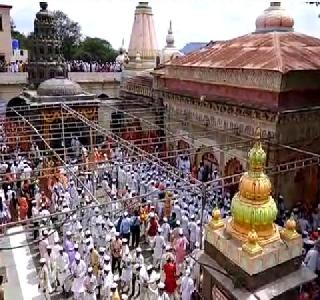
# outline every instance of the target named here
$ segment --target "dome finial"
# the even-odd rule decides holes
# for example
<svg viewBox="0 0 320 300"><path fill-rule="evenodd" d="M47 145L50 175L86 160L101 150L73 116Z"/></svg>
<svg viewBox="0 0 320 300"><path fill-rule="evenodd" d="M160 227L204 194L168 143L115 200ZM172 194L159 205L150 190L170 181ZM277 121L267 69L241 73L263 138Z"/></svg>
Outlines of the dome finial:
<svg viewBox="0 0 320 300"><path fill-rule="evenodd" d="M47 10L48 4L47 2L40 2L39 5L40 3L40 7L42 11L43 11Z"/></svg>
<svg viewBox="0 0 320 300"><path fill-rule="evenodd" d="M254 145L248 154L249 170L249 172L263 172L266 160L266 154L262 147L261 140L261 129L257 128L255 135L255 141Z"/></svg>
<svg viewBox="0 0 320 300"><path fill-rule="evenodd" d="M172 21L170 20L168 32L166 39L167 46L165 47L169 48L173 48L174 46L174 41L175 43L174 39L172 27Z"/></svg>
<svg viewBox="0 0 320 300"><path fill-rule="evenodd" d="M284 32L293 31L294 20L281 5L281 1L272 1L269 8L264 11L256 20L256 32L268 32L277 31Z"/></svg>

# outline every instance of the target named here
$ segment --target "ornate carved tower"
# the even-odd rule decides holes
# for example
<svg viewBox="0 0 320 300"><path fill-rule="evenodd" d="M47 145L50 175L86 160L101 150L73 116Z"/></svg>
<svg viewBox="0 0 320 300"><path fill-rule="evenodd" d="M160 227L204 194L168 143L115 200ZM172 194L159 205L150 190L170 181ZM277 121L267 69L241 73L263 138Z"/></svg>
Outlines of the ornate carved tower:
<svg viewBox="0 0 320 300"><path fill-rule="evenodd" d="M36 15L34 23L34 32L32 36L32 47L30 51L28 70L28 78L30 86L34 88L38 87L40 83L48 79L53 78L61 73L61 67L66 78L67 76L67 70L64 64L64 59L62 53L62 43L58 38L54 23L54 17L53 13L47 10L48 5L47 2L40 2L40 10Z"/></svg>

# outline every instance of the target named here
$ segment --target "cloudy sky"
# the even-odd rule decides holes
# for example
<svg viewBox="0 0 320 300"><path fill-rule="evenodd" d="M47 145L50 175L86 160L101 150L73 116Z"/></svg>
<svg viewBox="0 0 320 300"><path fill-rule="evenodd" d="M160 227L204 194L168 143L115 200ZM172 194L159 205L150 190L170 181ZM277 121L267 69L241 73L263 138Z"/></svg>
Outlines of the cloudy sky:
<svg viewBox="0 0 320 300"><path fill-rule="evenodd" d="M170 19L172 20L174 33L177 47L181 48L188 42L207 42L211 40L220 40L227 39L254 31L255 18L269 5L269 1L263 0L150 0L149 2L153 9L158 42L160 47L165 46L165 39ZM62 10L81 25L83 36L99 37L109 40L114 47L118 48L121 44L122 38L124 38L126 47L128 46L134 15L134 10L139 0L48 0L50 10ZM306 5L304 0L287 0L282 3L295 19L295 30L307 34L320 37L320 20L317 16L320 12L320 7ZM39 9L39 1L33 0L0 0L2 4L8 4L14 6L11 13L18 30L27 33L33 31L33 21L35 14Z"/></svg>

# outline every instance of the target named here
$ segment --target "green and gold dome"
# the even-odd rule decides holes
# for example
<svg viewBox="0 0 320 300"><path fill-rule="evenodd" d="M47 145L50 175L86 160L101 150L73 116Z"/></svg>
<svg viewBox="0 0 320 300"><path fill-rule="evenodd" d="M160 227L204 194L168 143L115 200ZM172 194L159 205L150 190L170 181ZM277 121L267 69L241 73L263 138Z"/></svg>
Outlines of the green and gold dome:
<svg viewBox="0 0 320 300"><path fill-rule="evenodd" d="M253 147L248 154L248 160L249 168L247 172L241 177L239 185L239 192L233 197L231 207L231 214L232 216L228 222L228 230L234 238L243 241L247 241L248 235L251 230L255 230L258 236L259 244L264 245L278 240L280 237L278 229L274 222L277 216L277 206L271 194L272 190L272 186L269 178L264 172L266 160L266 154L262 147L260 139L260 131L258 131L256 140Z"/></svg>

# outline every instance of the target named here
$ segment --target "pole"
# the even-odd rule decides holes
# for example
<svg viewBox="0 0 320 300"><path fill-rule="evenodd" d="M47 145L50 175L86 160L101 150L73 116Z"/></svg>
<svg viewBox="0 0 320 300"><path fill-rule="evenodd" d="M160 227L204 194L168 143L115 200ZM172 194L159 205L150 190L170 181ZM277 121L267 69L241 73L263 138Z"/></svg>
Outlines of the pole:
<svg viewBox="0 0 320 300"><path fill-rule="evenodd" d="M60 112L61 112L62 129L62 144L64 155L64 161L66 161L67 155L66 151L65 136L65 131L64 116L64 112L62 106L60 106L61 110Z"/></svg>
<svg viewBox="0 0 320 300"><path fill-rule="evenodd" d="M204 216L204 212L205 206L207 202L207 185L203 183L200 187L202 194L202 200L201 213L200 224L201 228L200 229L200 237L201 235L200 244L200 249L203 249L203 230L204 230L203 226L204 226L203 222Z"/></svg>

